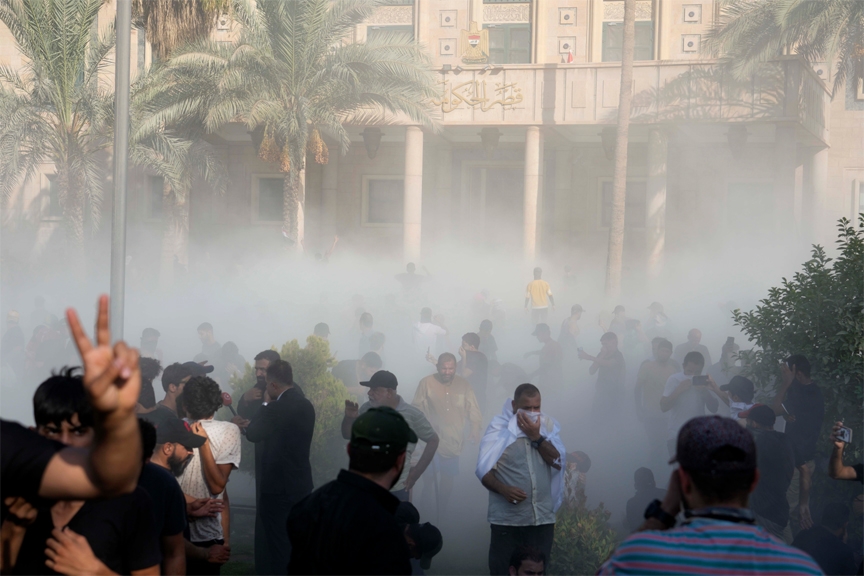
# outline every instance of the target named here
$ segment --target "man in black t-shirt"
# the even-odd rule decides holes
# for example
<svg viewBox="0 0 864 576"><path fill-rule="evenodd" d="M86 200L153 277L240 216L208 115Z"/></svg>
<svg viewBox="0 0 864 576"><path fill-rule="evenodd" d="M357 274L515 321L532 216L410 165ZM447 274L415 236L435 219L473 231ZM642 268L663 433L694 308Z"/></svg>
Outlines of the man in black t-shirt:
<svg viewBox="0 0 864 576"><path fill-rule="evenodd" d="M476 396L481 412L486 410L486 393L488 378L488 361L485 355L478 351L480 344L480 336L475 333L466 333L462 338L462 343L459 350L460 360L457 366L458 373L469 382Z"/></svg>
<svg viewBox="0 0 864 576"><path fill-rule="evenodd" d="M824 507L820 524L798 534L792 544L796 547L808 553L819 565L826 575L847 575L856 573L858 566L855 561L855 556L852 549L845 543L850 512L849 508L841 503L834 502L828 504Z"/></svg>
<svg viewBox="0 0 864 576"><path fill-rule="evenodd" d="M626 366L624 357L618 348L618 337L615 332L610 331L601 336L601 350L596 357L588 354L583 351L579 352L579 358L592 361L592 365L589 368L589 374L598 374L592 416L595 423L605 423L610 418L617 417L623 402L626 374Z"/></svg>
<svg viewBox="0 0 864 576"><path fill-rule="evenodd" d="M782 415L787 420L785 432L791 442L795 455L796 470L787 495L790 507L790 528L793 535L799 531L813 526L809 504L809 495L815 464L816 447L824 418L824 398L821 390L811 378L811 368L808 359L800 354L793 354L781 363L781 372L782 384L772 406L777 415ZM787 543L790 535L787 530Z"/></svg>
<svg viewBox="0 0 864 576"><path fill-rule="evenodd" d="M641 526L644 521L644 513L649 504L655 499L661 501L665 498L666 490L657 487L653 473L651 469L642 467L636 470L634 474L634 483L636 494L626 502L626 519L627 529L632 532L637 530Z"/></svg>
<svg viewBox="0 0 864 576"><path fill-rule="evenodd" d="M843 464L843 453L845 448L846 442L838 437L840 430L843 426L843 422L835 422L832 431L831 439L833 444L833 447L829 463L829 476L834 479L843 480L850 480L864 483L864 464L858 463L852 466L847 466Z"/></svg>
<svg viewBox="0 0 864 576"><path fill-rule="evenodd" d="M158 429L166 420L179 418L177 411L177 399L182 393L186 383L192 378L192 372L185 366L179 363L174 363L164 369L161 380L165 396L151 411L141 413L140 416L153 424Z"/></svg>
<svg viewBox="0 0 864 576"><path fill-rule="evenodd" d="M795 466L794 453L788 437L774 430L776 416L770 407L762 404L756 404L748 410L739 413L739 418L745 418L747 427L753 435L757 449L758 468L760 473L759 481L750 497L750 508L755 514L757 523L777 538L783 540L785 530L789 520L789 506L786 495L794 474Z"/></svg>

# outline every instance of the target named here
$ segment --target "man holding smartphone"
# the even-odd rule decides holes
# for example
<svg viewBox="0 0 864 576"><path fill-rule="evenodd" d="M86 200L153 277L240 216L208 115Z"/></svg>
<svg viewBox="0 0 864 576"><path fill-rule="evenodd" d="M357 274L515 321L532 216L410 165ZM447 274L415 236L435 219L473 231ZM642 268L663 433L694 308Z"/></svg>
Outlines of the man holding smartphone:
<svg viewBox="0 0 864 576"><path fill-rule="evenodd" d="M716 394L719 390L716 384L710 376L701 376L705 363L705 357L699 352L691 351L684 358L682 371L669 377L666 383L660 402L661 412L670 412L668 427L667 445L670 457L674 455L678 433L684 424L693 418L706 415L706 409L712 413L716 413L719 406L719 400Z"/></svg>
<svg viewBox="0 0 864 576"><path fill-rule="evenodd" d="M815 463L816 448L824 417L824 398L821 390L811 378L811 366L807 358L800 354L793 354L780 363L781 386L772 404L775 414L786 418L785 432L792 444L795 455L796 469L787 496L790 507L790 521L786 536L787 543L801 530L807 529L813 526L809 505L809 495Z"/></svg>
<svg viewBox="0 0 864 576"><path fill-rule="evenodd" d="M858 463L852 466L843 465L843 452L847 443L847 439L844 439L843 431L849 431L849 428L844 427L842 422L836 422L833 427L831 438L833 443L833 447L829 462L828 472L831 478L837 480L847 480L856 481L864 483L864 464ZM851 442L851 432L848 438Z"/></svg>

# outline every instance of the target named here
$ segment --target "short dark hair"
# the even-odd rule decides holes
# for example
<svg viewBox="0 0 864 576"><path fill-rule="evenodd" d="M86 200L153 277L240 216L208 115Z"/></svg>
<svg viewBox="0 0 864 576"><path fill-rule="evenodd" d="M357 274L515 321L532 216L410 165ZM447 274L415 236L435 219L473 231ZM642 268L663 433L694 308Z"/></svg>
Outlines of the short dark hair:
<svg viewBox="0 0 864 576"><path fill-rule="evenodd" d="M161 382L164 391L167 393L171 384L178 386L183 379L192 375L188 368L179 363L175 363L168 366L163 370Z"/></svg>
<svg viewBox="0 0 864 576"><path fill-rule="evenodd" d="M142 381L146 381L152 383L155 379L162 371L162 366L158 359L152 358L146 358L142 357L139 361Z"/></svg>
<svg viewBox="0 0 864 576"><path fill-rule="evenodd" d="M281 358L278 352L272 349L268 349L258 353L254 358L254 360L266 360L272 364L273 363L280 360Z"/></svg>
<svg viewBox="0 0 864 576"><path fill-rule="evenodd" d="M153 455L157 441L156 427L152 423L142 418L138 418L139 429L142 441L142 460L145 462Z"/></svg>
<svg viewBox="0 0 864 576"><path fill-rule="evenodd" d="M838 502L833 502L825 505L821 518L821 525L831 530L836 530L844 527L849 521L850 511L849 507L842 503Z"/></svg>
<svg viewBox="0 0 864 576"><path fill-rule="evenodd" d="M365 312L360 316L359 320L359 324L371 326L373 323L373 318L371 314L367 312Z"/></svg>
<svg viewBox="0 0 864 576"><path fill-rule="evenodd" d="M652 469L645 467L641 467L636 470L634 474L634 483L637 489L644 488L656 488L656 482Z"/></svg>
<svg viewBox="0 0 864 576"><path fill-rule="evenodd" d="M313 335L323 337L328 336L330 332L328 324L322 322L315 325L313 331Z"/></svg>
<svg viewBox="0 0 864 576"><path fill-rule="evenodd" d="M543 552L532 547L527 547L519 546L512 554L509 561L509 567L513 567L518 571L522 564L526 560L544 564L544 572L546 567L546 558Z"/></svg>
<svg viewBox="0 0 864 576"><path fill-rule="evenodd" d="M458 363L454 354L447 352L445 352L438 356L438 360L436 365L440 365L445 362L452 361L455 363Z"/></svg>
<svg viewBox="0 0 864 576"><path fill-rule="evenodd" d="M807 377L809 378L811 374L811 366L809 361L803 354L791 354L786 360L787 363L790 369L794 368L803 373Z"/></svg>
<svg viewBox="0 0 864 576"><path fill-rule="evenodd" d="M363 355L363 356L360 360L364 365L371 368L380 369L383 365L381 357L376 353L370 351Z"/></svg>
<svg viewBox="0 0 864 576"><path fill-rule="evenodd" d="M661 338L659 342L657 344L657 348L665 348L671 350L674 348L672 343L668 340L664 338Z"/></svg>
<svg viewBox="0 0 864 576"><path fill-rule="evenodd" d="M481 322L479 328L480 331L491 331L493 328L493 324L491 320L486 319L482 321Z"/></svg>
<svg viewBox="0 0 864 576"><path fill-rule="evenodd" d="M748 470L739 472L718 474L690 472L694 486L702 495L706 499L713 503L723 503L738 499L746 499L755 478L755 470Z"/></svg>
<svg viewBox="0 0 864 576"><path fill-rule="evenodd" d="M404 451L396 454L390 453L379 453L368 450L361 449L349 444L349 469L359 472L371 474L382 474L394 467L398 458Z"/></svg>
<svg viewBox="0 0 864 576"><path fill-rule="evenodd" d="M267 367L266 374L267 379L284 386L289 386L293 384L293 371L290 363L284 360L279 360L272 363Z"/></svg>
<svg viewBox="0 0 864 576"><path fill-rule="evenodd" d="M76 373L81 367L63 367L59 372L55 373L39 385L34 394L33 399L34 420L37 425L60 424L65 421L71 423L72 416L77 413L79 421L81 426L92 427L94 423L94 416L92 408L83 385L83 379L81 375Z"/></svg>
<svg viewBox="0 0 864 576"><path fill-rule="evenodd" d="M221 358L231 358L239 354L239 349L237 345L233 341L229 341L222 345L220 352Z"/></svg>
<svg viewBox="0 0 864 576"><path fill-rule="evenodd" d="M522 396L526 396L532 398L540 394L540 392L538 388L532 384L528 383L523 383L518 386L515 390L514 395L514 401L518 401Z"/></svg>
<svg viewBox="0 0 864 576"><path fill-rule="evenodd" d="M203 331L201 330L213 332L213 325L208 322L204 322L198 326L197 331Z"/></svg>
<svg viewBox="0 0 864 576"><path fill-rule="evenodd" d="M613 340L617 341L618 337L616 333L612 331L604 333L601 337L601 341Z"/></svg>
<svg viewBox="0 0 864 576"><path fill-rule="evenodd" d="M695 351L691 351L686 354L683 361L682 366L690 363L699 365L704 367L705 361L704 356L699 352Z"/></svg>
<svg viewBox="0 0 864 576"><path fill-rule="evenodd" d="M542 268L538 267L535 267L533 271L534 276L538 278L542 275Z"/></svg>
<svg viewBox="0 0 864 576"><path fill-rule="evenodd" d="M462 341L478 349L480 345L480 336L476 333L470 332L462 335Z"/></svg>
<svg viewBox="0 0 864 576"><path fill-rule="evenodd" d="M425 307L420 310L421 321L428 319L430 322L432 317L432 312L431 308L427 307Z"/></svg>
<svg viewBox="0 0 864 576"><path fill-rule="evenodd" d="M208 418L213 415L218 408L222 406L222 394L219 385L213 380L206 376L196 376L189 380L184 389L183 396L184 400L183 404L186 411L190 418L197 420Z"/></svg>

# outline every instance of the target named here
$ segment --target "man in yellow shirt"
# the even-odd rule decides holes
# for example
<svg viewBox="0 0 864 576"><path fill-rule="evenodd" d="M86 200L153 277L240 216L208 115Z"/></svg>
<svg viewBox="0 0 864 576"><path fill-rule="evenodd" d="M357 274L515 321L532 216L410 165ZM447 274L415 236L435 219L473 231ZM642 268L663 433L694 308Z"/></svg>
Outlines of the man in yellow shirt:
<svg viewBox="0 0 864 576"><path fill-rule="evenodd" d="M554 311L554 300L550 286L546 281L541 279L542 273L542 268L536 267L533 272L534 274L534 280L528 284L526 289L525 304L525 308L527 312L530 302L532 314L532 323L537 324L547 322L549 305Z"/></svg>
<svg viewBox="0 0 864 576"><path fill-rule="evenodd" d="M437 373L421 379L412 404L423 411L440 438L440 442L435 460L440 477L440 495L439 512L443 513L452 493L454 479L459 473L459 459L464 446L464 431L466 422L470 423L472 443L478 442L482 432L482 415L474 392L468 380L456 374L457 361L452 353L443 353L438 357Z"/></svg>

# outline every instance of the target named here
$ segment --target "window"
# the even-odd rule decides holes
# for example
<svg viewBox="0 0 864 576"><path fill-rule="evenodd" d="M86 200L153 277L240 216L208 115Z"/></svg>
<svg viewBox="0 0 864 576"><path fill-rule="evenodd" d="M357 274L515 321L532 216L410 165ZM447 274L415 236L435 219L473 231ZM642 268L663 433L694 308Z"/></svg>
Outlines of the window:
<svg viewBox="0 0 864 576"><path fill-rule="evenodd" d="M399 225L403 223L404 192L403 178L368 178L366 182L365 213L364 224L373 225Z"/></svg>
<svg viewBox="0 0 864 576"><path fill-rule="evenodd" d="M47 185L47 197L48 201L45 205L44 217L49 218L60 218L63 214L62 204L60 198L59 188L56 181L56 174L46 175Z"/></svg>
<svg viewBox="0 0 864 576"><path fill-rule="evenodd" d="M391 26L369 26L367 29L367 42L378 40L387 35L395 36L396 40L404 42L407 38L408 41L413 41L414 37L414 33L413 26L407 25L395 25Z"/></svg>
<svg viewBox="0 0 864 576"><path fill-rule="evenodd" d="M483 25L489 32L489 38L490 64L509 64L530 63L530 25L526 23L514 24Z"/></svg>
<svg viewBox="0 0 864 576"><path fill-rule="evenodd" d="M281 222L283 218L283 199L284 179L280 177L263 177L258 179L258 194L257 221L274 222Z"/></svg>
<svg viewBox="0 0 864 576"><path fill-rule="evenodd" d="M164 185L164 178L160 176L149 176L147 186L146 213L148 218L153 219L161 219L163 214L162 209L163 205Z"/></svg>
<svg viewBox="0 0 864 576"><path fill-rule="evenodd" d="M603 37L602 60L606 62L622 61L623 35L623 22L603 22ZM634 60L653 60L653 21L636 21L635 26L635 37Z"/></svg>
<svg viewBox="0 0 864 576"><path fill-rule="evenodd" d="M646 182L642 181L628 181L626 185L625 208L625 228L642 228L645 226L646 214ZM601 223L603 227L609 227L611 223L612 207L612 198L613 182L605 180L602 184L602 198Z"/></svg>

